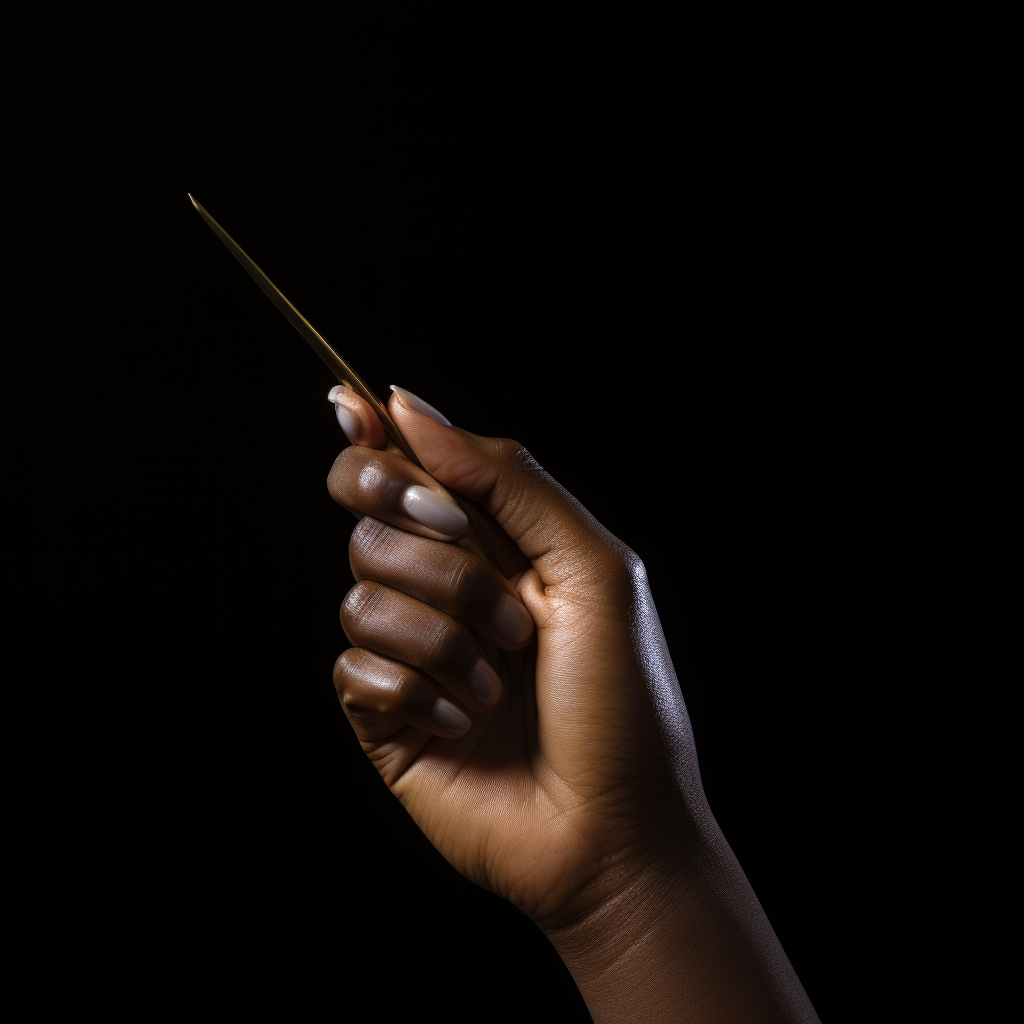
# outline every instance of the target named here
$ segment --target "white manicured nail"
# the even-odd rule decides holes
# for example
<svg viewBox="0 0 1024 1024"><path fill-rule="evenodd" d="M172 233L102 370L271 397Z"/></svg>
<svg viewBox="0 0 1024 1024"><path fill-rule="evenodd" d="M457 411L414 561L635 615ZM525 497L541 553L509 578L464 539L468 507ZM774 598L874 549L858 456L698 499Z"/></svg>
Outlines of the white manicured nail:
<svg viewBox="0 0 1024 1024"><path fill-rule="evenodd" d="M474 665L469 674L469 680L470 688L475 697L483 704L489 707L497 702L500 697L502 689L501 682L497 674L485 658L480 657Z"/></svg>
<svg viewBox="0 0 1024 1024"><path fill-rule="evenodd" d="M471 721L467 715L449 701L443 698L438 698L435 702L433 708L433 716L440 726L446 730L462 734L470 728Z"/></svg>
<svg viewBox="0 0 1024 1024"><path fill-rule="evenodd" d="M332 388L328 394L328 400L335 405L336 417L341 428L350 438L358 436L360 429L359 421L353 413L339 400L345 389L339 385Z"/></svg>
<svg viewBox="0 0 1024 1024"><path fill-rule="evenodd" d="M335 405L337 420L341 428L350 438L358 436L360 428L360 426L355 416L344 406L340 402Z"/></svg>
<svg viewBox="0 0 1024 1024"><path fill-rule="evenodd" d="M519 644L524 642L533 632L534 625L530 614L522 604L508 594L504 594L498 603L492 616L491 621L496 631L508 642L512 644Z"/></svg>
<svg viewBox="0 0 1024 1024"><path fill-rule="evenodd" d="M403 404L425 415L446 426L451 426L450 421L431 405L410 392L395 385L391 385L391 390L396 393Z"/></svg>
<svg viewBox="0 0 1024 1024"><path fill-rule="evenodd" d="M410 485L404 492L402 498L402 507L410 517L426 527L453 538L459 537L468 528L468 519L460 507L452 501L421 485Z"/></svg>

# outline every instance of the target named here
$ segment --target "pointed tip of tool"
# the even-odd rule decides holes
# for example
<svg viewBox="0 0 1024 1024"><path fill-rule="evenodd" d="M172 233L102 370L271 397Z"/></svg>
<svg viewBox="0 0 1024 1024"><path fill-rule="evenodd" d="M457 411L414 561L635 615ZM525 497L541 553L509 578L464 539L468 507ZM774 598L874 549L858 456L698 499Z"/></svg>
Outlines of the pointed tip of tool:
<svg viewBox="0 0 1024 1024"><path fill-rule="evenodd" d="M191 194L192 193L187 193L188 197L196 209L199 209L199 205L195 199Z"/></svg>

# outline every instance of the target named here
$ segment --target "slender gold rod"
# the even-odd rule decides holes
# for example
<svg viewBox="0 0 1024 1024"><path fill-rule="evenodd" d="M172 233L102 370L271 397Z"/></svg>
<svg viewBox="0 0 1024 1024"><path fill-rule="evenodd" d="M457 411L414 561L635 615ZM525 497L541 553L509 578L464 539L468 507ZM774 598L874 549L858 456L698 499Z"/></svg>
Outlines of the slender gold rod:
<svg viewBox="0 0 1024 1024"><path fill-rule="evenodd" d="M339 380L368 402L381 421L390 439L388 450L399 451L422 469L421 463L389 414L385 405L351 367L347 364L241 248L198 202L189 194L192 204L213 231L275 305L310 345ZM452 498L463 508L470 520L470 526L457 543L496 566L494 559L473 523L474 518L479 514L468 500L453 494Z"/></svg>
<svg viewBox="0 0 1024 1024"><path fill-rule="evenodd" d="M422 467L411 448L390 416L386 406L352 368L348 365L272 282L267 276L190 193L189 198L197 211L217 236L269 298L303 337L331 370L340 382L348 386L369 403L378 416L394 445L417 466Z"/></svg>

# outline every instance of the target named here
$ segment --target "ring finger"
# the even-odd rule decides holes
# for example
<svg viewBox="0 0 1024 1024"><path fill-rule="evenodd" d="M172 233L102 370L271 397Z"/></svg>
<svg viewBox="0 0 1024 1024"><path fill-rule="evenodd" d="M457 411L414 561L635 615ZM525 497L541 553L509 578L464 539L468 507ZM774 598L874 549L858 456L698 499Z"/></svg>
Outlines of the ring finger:
<svg viewBox="0 0 1024 1024"><path fill-rule="evenodd" d="M502 683L469 630L460 622L441 611L398 591L371 581L361 581L347 593L341 612L341 621L346 634L354 645L417 668L440 683L468 710L480 713L496 705L502 696Z"/></svg>

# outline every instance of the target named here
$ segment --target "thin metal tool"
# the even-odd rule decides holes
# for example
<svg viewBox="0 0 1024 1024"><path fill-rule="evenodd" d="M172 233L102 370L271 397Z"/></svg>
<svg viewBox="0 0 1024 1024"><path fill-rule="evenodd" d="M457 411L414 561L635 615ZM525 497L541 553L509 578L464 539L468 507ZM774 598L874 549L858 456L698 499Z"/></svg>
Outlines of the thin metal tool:
<svg viewBox="0 0 1024 1024"><path fill-rule="evenodd" d="M387 450L400 452L422 470L422 465L388 412L387 407L351 367L316 330L255 263L195 198L188 194L193 206L227 248L264 292L320 357L340 382L368 402L380 420L390 440ZM493 559L472 523L458 543L493 563ZM476 514L470 503L456 495L451 495L471 518Z"/></svg>
<svg viewBox="0 0 1024 1024"><path fill-rule="evenodd" d="M189 194L189 198L197 211L227 248L264 292L333 372L337 379L369 403L381 421L390 439L401 452L418 466L422 466L389 414L386 406L361 378L316 330L258 266L217 222L197 200Z"/></svg>

